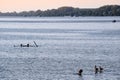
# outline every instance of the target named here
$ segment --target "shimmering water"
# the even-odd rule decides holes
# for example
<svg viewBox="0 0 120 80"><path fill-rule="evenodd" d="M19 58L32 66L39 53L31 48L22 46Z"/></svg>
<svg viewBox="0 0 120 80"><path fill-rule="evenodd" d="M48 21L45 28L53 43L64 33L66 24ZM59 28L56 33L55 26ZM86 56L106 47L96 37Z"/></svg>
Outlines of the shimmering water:
<svg viewBox="0 0 120 80"><path fill-rule="evenodd" d="M120 17L78 17L74 18L68 17L58 17L52 18L54 17L47 18L49 17L39 18L28 18L30 17L25 18L21 17L1 17L0 20L0 80L120 80L120 21L119 23ZM94 73L94 65L101 66L105 69L104 70L103 73L95 74ZM38 47L20 47L20 44L31 44L29 45L35 46L34 41L37 43ZM81 67L83 70L83 75L82 77L77 75L78 72ZM112 20L116 20L119 22L113 23L112 24Z"/></svg>

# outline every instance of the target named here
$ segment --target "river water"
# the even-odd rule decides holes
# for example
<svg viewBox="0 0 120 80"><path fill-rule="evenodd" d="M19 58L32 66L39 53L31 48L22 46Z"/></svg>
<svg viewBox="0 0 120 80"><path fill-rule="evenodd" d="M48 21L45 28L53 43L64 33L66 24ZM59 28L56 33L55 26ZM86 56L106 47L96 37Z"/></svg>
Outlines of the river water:
<svg viewBox="0 0 120 80"><path fill-rule="evenodd" d="M0 80L120 80L120 21L120 17L0 17ZM95 65L100 66L102 66L104 69L103 73L94 74L94 67ZM77 75L79 69L83 69L83 75L81 76ZM24 45L28 44L32 47L21 47L20 44ZM117 22L113 24L112 20L117 20ZM37 48L35 44L34 45L34 40L38 46Z"/></svg>

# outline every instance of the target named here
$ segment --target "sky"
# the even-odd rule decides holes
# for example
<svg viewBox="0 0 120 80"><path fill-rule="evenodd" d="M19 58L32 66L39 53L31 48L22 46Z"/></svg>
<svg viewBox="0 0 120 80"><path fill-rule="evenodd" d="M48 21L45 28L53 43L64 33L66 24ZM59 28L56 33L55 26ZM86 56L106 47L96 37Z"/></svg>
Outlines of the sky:
<svg viewBox="0 0 120 80"><path fill-rule="evenodd" d="M120 0L0 0L0 12L9 12L18 11L16 12L25 11L36 10L41 9L39 10L53 9L57 9L59 7L65 6L69 6L81 8L97 8L104 5L120 5Z"/></svg>

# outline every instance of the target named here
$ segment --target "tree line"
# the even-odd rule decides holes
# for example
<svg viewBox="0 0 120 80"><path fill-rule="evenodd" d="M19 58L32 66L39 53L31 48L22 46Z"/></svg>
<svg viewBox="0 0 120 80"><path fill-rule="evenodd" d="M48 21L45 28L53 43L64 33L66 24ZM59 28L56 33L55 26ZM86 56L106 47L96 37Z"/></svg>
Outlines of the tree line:
<svg viewBox="0 0 120 80"><path fill-rule="evenodd" d="M44 11L40 10L34 11L23 11L18 13L16 12L8 12L4 13L0 12L0 16L25 16L23 17L32 16L46 17L55 16L72 16L70 17L76 16L74 17L83 16L120 16L120 6L118 5L107 5L97 8L83 9L71 7L61 7L57 9L53 9L49 10L49 9Z"/></svg>

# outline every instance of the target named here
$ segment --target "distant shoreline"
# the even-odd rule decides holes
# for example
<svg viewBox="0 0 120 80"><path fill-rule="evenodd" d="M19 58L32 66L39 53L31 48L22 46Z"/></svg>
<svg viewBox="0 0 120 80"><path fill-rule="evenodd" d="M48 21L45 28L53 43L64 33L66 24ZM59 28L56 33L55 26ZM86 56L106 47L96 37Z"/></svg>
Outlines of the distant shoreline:
<svg viewBox="0 0 120 80"><path fill-rule="evenodd" d="M81 8L67 7L61 7L57 9L52 9L48 10L50 9L43 11L39 10L35 11L29 11L15 12L5 12L7 13L0 12L0 17L3 16L16 16L20 17L18 16L22 17L20 16L25 17L63 17L67 16L72 17L81 17L96 16L120 16L120 5L107 5L97 8L93 8L85 9L83 8L79 9Z"/></svg>

